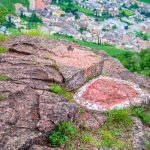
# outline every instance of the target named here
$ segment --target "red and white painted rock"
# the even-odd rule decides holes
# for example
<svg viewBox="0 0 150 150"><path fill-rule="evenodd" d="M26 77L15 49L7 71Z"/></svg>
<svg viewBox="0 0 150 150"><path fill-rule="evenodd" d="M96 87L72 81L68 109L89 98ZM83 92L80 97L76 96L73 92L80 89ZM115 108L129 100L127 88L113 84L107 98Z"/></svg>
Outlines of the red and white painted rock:
<svg viewBox="0 0 150 150"><path fill-rule="evenodd" d="M142 104L149 103L150 103L150 94L143 90L139 88L139 86L131 82L130 82L123 80L118 80L120 79L105 77L101 76L91 81L90 81L78 90L74 97L75 101L81 105L87 108L92 110L105 111L112 109L119 108L123 108L133 106L138 106Z"/></svg>

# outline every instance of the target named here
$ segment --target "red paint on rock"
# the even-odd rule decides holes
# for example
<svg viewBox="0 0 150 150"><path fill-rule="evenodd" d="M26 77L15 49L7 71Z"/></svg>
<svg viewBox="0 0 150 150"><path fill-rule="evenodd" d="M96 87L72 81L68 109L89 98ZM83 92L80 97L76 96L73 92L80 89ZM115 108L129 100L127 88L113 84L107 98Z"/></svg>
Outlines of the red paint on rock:
<svg viewBox="0 0 150 150"><path fill-rule="evenodd" d="M121 84L114 81L112 81L104 79L98 79L89 86L86 90L82 96L83 99L94 102L96 104L104 107L105 108L110 108L115 105L124 102L128 101L131 98L136 96L137 94L136 90L129 86L130 85L125 84Z"/></svg>

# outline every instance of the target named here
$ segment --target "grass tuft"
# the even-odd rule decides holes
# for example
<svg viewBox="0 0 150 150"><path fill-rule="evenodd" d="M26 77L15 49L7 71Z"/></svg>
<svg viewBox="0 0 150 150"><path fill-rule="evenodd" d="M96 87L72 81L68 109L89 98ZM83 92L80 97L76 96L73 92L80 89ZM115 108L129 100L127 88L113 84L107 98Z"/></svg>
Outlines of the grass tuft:
<svg viewBox="0 0 150 150"><path fill-rule="evenodd" d="M73 98L73 93L66 91L62 86L55 84L54 84L50 87L50 91L57 94L62 96L69 100L72 100Z"/></svg>
<svg viewBox="0 0 150 150"><path fill-rule="evenodd" d="M111 127L116 128L124 128L125 130L131 128L133 124L132 118L131 117L131 113L130 109L115 109L113 110L112 110L107 113L108 115L106 122L107 126L111 128Z"/></svg>
<svg viewBox="0 0 150 150"><path fill-rule="evenodd" d="M6 99L6 96L1 94L0 95L0 101L2 101Z"/></svg>
<svg viewBox="0 0 150 150"><path fill-rule="evenodd" d="M10 77L7 76L3 74L0 74L0 81L6 81L10 80Z"/></svg>
<svg viewBox="0 0 150 150"><path fill-rule="evenodd" d="M143 123L150 126L150 115L149 115L145 113L145 109L142 107L135 107L137 108L133 108L132 111L132 115L140 118Z"/></svg>
<svg viewBox="0 0 150 150"><path fill-rule="evenodd" d="M0 42L3 42L7 39L5 35L4 34L0 34Z"/></svg>
<svg viewBox="0 0 150 150"><path fill-rule="evenodd" d="M4 47L0 47L0 53L3 53L8 52L8 48Z"/></svg>
<svg viewBox="0 0 150 150"><path fill-rule="evenodd" d="M60 123L57 129L58 130L53 131L51 135L49 137L50 142L53 147L57 147L61 145L71 144L71 140L72 140L76 137L78 130L78 128L70 122L69 121L65 121L61 123Z"/></svg>

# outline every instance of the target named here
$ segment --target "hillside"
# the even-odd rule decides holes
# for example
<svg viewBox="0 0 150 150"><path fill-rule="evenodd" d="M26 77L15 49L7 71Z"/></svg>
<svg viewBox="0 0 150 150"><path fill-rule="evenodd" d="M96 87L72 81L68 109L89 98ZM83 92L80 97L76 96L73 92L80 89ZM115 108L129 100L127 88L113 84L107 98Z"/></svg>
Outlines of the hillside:
<svg viewBox="0 0 150 150"><path fill-rule="evenodd" d="M136 150L141 149L148 150L150 145L149 141L150 137L149 133L150 127L150 103L149 99L150 95L150 79L130 72L117 60L109 56L104 52L85 47L59 38L59 40L41 36L31 36L23 35L1 40L0 67L0 108L1 118L0 143L2 149L7 150L43 150L82 150L125 149Z"/></svg>
<svg viewBox="0 0 150 150"><path fill-rule="evenodd" d="M15 9L14 4L19 3L20 3L27 7L29 6L29 4L28 0L1 0L0 3L0 7L4 7L8 9L9 13L13 13L14 14L15 13Z"/></svg>

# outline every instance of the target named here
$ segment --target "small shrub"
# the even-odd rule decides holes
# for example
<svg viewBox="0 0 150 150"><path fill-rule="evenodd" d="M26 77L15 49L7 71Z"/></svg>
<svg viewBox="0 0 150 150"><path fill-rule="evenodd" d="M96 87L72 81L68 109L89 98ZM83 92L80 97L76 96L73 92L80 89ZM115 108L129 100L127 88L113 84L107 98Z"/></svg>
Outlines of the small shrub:
<svg viewBox="0 0 150 150"><path fill-rule="evenodd" d="M66 99L71 100L73 99L73 93L67 91L62 87L60 85L54 84L50 87L50 91L51 91L66 98Z"/></svg>
<svg viewBox="0 0 150 150"><path fill-rule="evenodd" d="M114 109L116 110L112 110L108 112L108 117L106 121L107 126L113 127L117 127L118 129L119 125L122 129L124 127L127 128L131 128L133 123L132 120L131 115L131 111L128 109Z"/></svg>
<svg viewBox="0 0 150 150"><path fill-rule="evenodd" d="M71 141L72 140L76 137L78 130L78 128L70 122L69 121L65 121L61 123L60 123L57 129L58 130L53 131L51 135L49 137L50 142L53 147L57 147L57 146L69 144Z"/></svg>
<svg viewBox="0 0 150 150"><path fill-rule="evenodd" d="M2 101L6 99L6 96L1 94L0 95L0 101Z"/></svg>
<svg viewBox="0 0 150 150"><path fill-rule="evenodd" d="M6 36L4 34L0 34L0 42L2 42L6 40Z"/></svg>
<svg viewBox="0 0 150 150"><path fill-rule="evenodd" d="M0 81L6 81L11 79L7 76L2 74L0 74Z"/></svg>
<svg viewBox="0 0 150 150"><path fill-rule="evenodd" d="M132 115L140 118L142 122L150 126L150 115L147 114L143 111L145 111L143 107L136 107L138 108L133 108L132 111Z"/></svg>
<svg viewBox="0 0 150 150"><path fill-rule="evenodd" d="M4 53L8 51L8 48L4 47L0 47L0 53Z"/></svg>

